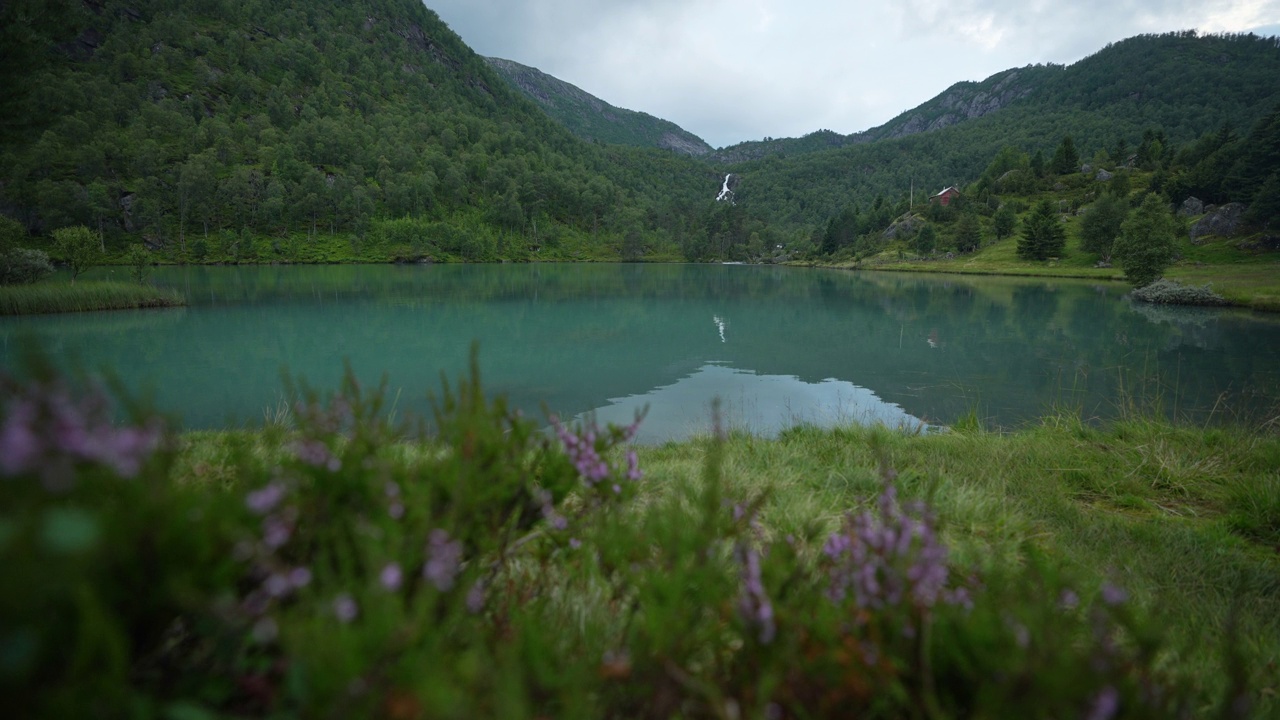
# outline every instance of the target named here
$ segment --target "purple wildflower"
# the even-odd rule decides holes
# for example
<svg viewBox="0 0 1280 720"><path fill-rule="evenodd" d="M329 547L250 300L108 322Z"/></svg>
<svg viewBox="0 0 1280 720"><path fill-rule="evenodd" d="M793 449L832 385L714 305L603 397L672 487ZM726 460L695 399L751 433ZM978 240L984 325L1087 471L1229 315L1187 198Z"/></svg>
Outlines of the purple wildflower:
<svg viewBox="0 0 1280 720"><path fill-rule="evenodd" d="M1076 608L1079 604L1079 596L1072 590L1068 588L1063 590L1060 596L1059 601L1061 607L1066 610L1071 610Z"/></svg>
<svg viewBox="0 0 1280 720"><path fill-rule="evenodd" d="M66 387L57 383L32 384L9 399L0 428L0 472L10 476L38 472L47 488L69 488L75 463L89 462L108 466L120 477L134 477L159 445L162 428L153 420L142 426L115 427L111 420L111 408L106 395L98 388L73 401Z"/></svg>
<svg viewBox="0 0 1280 720"><path fill-rule="evenodd" d="M633 481L639 481L642 477L642 472L639 467L637 453L633 450L629 450L627 454L628 471L627 472L627 479Z"/></svg>
<svg viewBox="0 0 1280 720"><path fill-rule="evenodd" d="M387 564L382 570L380 574L380 582L384 589L393 592L398 590L401 586L403 578L403 574L400 565L393 562Z"/></svg>
<svg viewBox="0 0 1280 720"><path fill-rule="evenodd" d="M486 599L485 586L483 580L476 582L468 591L465 601L466 607L469 612L473 614L478 614L483 609Z"/></svg>
<svg viewBox="0 0 1280 720"><path fill-rule="evenodd" d="M336 473L341 467L341 461L331 454L328 447L321 441L316 439L308 439L295 442L293 448L295 456L304 463L319 468L324 468Z"/></svg>
<svg viewBox="0 0 1280 720"><path fill-rule="evenodd" d="M277 573L273 573L263 582L263 589L269 596L277 598L287 595L294 587L287 576Z"/></svg>
<svg viewBox="0 0 1280 720"><path fill-rule="evenodd" d="M569 539L569 544L570 548L575 550L580 548L582 544L581 540L575 537Z"/></svg>
<svg viewBox="0 0 1280 720"><path fill-rule="evenodd" d="M388 514L392 519L399 520L403 518L406 509L403 503L398 501L393 501L388 508Z"/></svg>
<svg viewBox="0 0 1280 720"><path fill-rule="evenodd" d="M1101 591L1102 598L1105 603L1112 606L1116 606L1122 604L1127 600L1128 596L1127 592L1122 588L1111 583L1107 583L1102 586Z"/></svg>
<svg viewBox="0 0 1280 720"><path fill-rule="evenodd" d="M275 549L280 547L287 543L292 533L292 529L288 523L283 519L277 515L271 515L264 519L263 524L263 541L269 548Z"/></svg>
<svg viewBox="0 0 1280 720"><path fill-rule="evenodd" d="M285 497L285 488L279 481L275 481L260 489L249 493L246 497L246 505L253 512L261 515L269 512Z"/></svg>
<svg viewBox="0 0 1280 720"><path fill-rule="evenodd" d="M1118 692L1113 686L1108 686L1098 693L1093 700L1087 716L1088 720L1109 720L1115 716L1119 708L1120 697Z"/></svg>
<svg viewBox="0 0 1280 720"><path fill-rule="evenodd" d="M887 483L878 501L878 515L868 511L847 518L843 530L829 537L823 551L831 564L829 593L834 601L843 601L850 593L857 608L876 609L908 603L925 609L941 602L964 602L968 596L948 592L947 583L949 573L946 562L946 549L935 534L932 517L923 506L913 506L914 515L904 512L898 502L894 486Z"/></svg>
<svg viewBox="0 0 1280 720"><path fill-rule="evenodd" d="M339 621L345 624L354 620L358 614L358 607L356 602L349 594L343 593L336 597L332 604L332 610Z"/></svg>
<svg viewBox="0 0 1280 720"><path fill-rule="evenodd" d="M745 620L759 629L759 639L762 644L769 644L776 636L776 625L774 621L774 612L763 585L759 553L753 548L740 543L735 548L735 554L742 568L742 590L738 602L739 611Z"/></svg>
<svg viewBox="0 0 1280 720"><path fill-rule="evenodd" d="M289 583L293 588L298 589L305 587L311 582L312 574L308 568L304 567L296 567L289 571L288 576Z"/></svg>
<svg viewBox="0 0 1280 720"><path fill-rule="evenodd" d="M423 569L423 575L437 590L444 592L452 589L459 570L463 551L461 542L450 539L448 532L442 529L435 529L430 533L427 551L428 558Z"/></svg>

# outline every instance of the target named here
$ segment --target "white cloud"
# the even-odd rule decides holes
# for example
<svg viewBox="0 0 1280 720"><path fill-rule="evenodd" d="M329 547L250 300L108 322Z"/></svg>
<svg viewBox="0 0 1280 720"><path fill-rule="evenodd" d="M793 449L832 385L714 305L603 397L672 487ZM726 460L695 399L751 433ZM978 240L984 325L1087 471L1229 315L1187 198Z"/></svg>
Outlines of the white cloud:
<svg viewBox="0 0 1280 720"><path fill-rule="evenodd" d="M943 91L956 81L981 79L1007 68L1043 62L1069 63L1133 34L1196 28L1206 32L1237 32L1280 23L1280 0L952 0L946 4L925 0L576 0L426 0L477 52L525 63L574 84L612 104L669 119L718 146L769 136L797 136L824 127L846 134L873 127Z"/></svg>

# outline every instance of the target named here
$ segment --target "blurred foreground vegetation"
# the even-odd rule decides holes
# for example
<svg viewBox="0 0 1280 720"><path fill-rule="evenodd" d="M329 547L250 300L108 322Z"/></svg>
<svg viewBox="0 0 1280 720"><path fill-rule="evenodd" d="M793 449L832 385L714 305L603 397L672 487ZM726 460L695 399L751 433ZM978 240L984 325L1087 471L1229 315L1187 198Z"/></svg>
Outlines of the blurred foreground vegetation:
<svg viewBox="0 0 1280 720"><path fill-rule="evenodd" d="M1008 435L984 430L976 415L939 434L887 428L792 429L775 440L717 435L656 448L629 448L630 428L552 427L546 430L485 396L474 374L442 390L431 422L393 422L381 391L349 380L325 396L303 390L261 430L176 434L135 408L131 422L113 422L104 391L37 370L4 381L0 465L6 490L0 497L0 686L17 716L250 717L915 717L1250 717L1274 713L1279 642L1280 444L1273 421L1250 428L1181 428L1137 415L1100 428L1063 414Z"/></svg>

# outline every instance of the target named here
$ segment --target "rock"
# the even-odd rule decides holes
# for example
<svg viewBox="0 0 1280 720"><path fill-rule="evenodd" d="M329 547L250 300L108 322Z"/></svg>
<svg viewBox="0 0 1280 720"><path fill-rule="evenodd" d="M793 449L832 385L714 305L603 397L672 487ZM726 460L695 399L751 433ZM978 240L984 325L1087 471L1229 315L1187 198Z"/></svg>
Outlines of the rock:
<svg viewBox="0 0 1280 720"><path fill-rule="evenodd" d="M900 237L909 237L915 233L924 222L918 215L911 214L907 214L894 221L883 233L884 238L890 240Z"/></svg>
<svg viewBox="0 0 1280 720"><path fill-rule="evenodd" d="M1205 207L1203 202L1193 196L1189 196L1181 205L1176 213L1180 216L1189 217L1199 215L1205 213Z"/></svg>
<svg viewBox="0 0 1280 720"><path fill-rule="evenodd" d="M1189 237L1193 244L1198 244L1199 238L1210 235L1224 236L1230 236L1235 233L1247 208L1243 203L1228 203L1207 214L1192 226L1189 231Z"/></svg>
<svg viewBox="0 0 1280 720"><path fill-rule="evenodd" d="M1100 260L1095 264L1095 268L1105 269L1113 267L1109 261Z"/></svg>
<svg viewBox="0 0 1280 720"><path fill-rule="evenodd" d="M1056 182L1053 187L1054 190L1060 192L1065 190L1066 186L1061 182Z"/></svg>
<svg viewBox="0 0 1280 720"><path fill-rule="evenodd" d="M121 210L123 223L124 227L127 232L134 232L135 228L132 215L133 208L136 198L136 194L130 192L121 196L118 203Z"/></svg>
<svg viewBox="0 0 1280 720"><path fill-rule="evenodd" d="M1110 181L1114 176L1113 174L1103 169L1099 169L1096 174L1095 177L1096 180L1102 182Z"/></svg>
<svg viewBox="0 0 1280 720"><path fill-rule="evenodd" d="M1089 164L1084 164L1081 168L1081 174L1091 174L1093 171L1093 166Z"/></svg>

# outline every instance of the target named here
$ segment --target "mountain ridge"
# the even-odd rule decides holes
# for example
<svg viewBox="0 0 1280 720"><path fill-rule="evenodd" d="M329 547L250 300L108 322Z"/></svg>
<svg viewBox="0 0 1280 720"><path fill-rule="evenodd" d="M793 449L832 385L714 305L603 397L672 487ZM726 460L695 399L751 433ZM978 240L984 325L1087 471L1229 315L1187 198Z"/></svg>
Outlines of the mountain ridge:
<svg viewBox="0 0 1280 720"><path fill-rule="evenodd" d="M588 140L643 147L657 147L697 157L712 152L713 148L702 139L671 122L642 112L616 107L576 86L529 66L511 60L485 56L485 61L510 84L539 105L552 117L579 137Z"/></svg>

